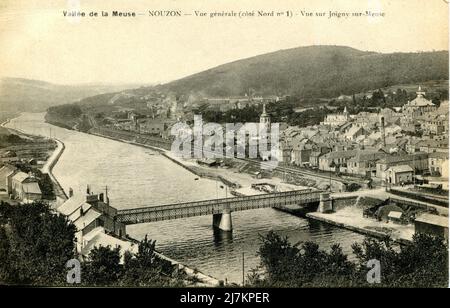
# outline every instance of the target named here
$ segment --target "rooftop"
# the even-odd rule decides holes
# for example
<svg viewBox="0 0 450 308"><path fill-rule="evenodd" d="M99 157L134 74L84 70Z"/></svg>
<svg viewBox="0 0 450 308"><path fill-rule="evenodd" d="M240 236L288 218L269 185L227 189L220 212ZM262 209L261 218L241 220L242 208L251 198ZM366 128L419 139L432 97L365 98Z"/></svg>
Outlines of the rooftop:
<svg viewBox="0 0 450 308"><path fill-rule="evenodd" d="M13 176L13 178L14 180L19 182L21 183L29 177L30 176L26 173L22 172L19 172Z"/></svg>
<svg viewBox="0 0 450 308"><path fill-rule="evenodd" d="M82 198L72 197L71 197L57 208L58 212L59 212L64 215L68 216L75 212L77 210L83 205L85 204L85 202Z"/></svg>
<svg viewBox="0 0 450 308"><path fill-rule="evenodd" d="M404 172L413 172L414 170L408 165L400 165L396 166L393 166L388 169L389 170L390 170L397 173Z"/></svg>
<svg viewBox="0 0 450 308"><path fill-rule="evenodd" d="M420 107L431 106L435 106L431 101L426 99L423 97L418 97L406 105L408 107Z"/></svg>
<svg viewBox="0 0 450 308"><path fill-rule="evenodd" d="M448 161L449 155L448 151L447 153L441 152L434 152L429 154L429 158L432 158L447 159Z"/></svg>
<svg viewBox="0 0 450 308"><path fill-rule="evenodd" d="M9 165L6 165L0 168L0 178L5 178L16 170L18 169L14 167Z"/></svg>
<svg viewBox="0 0 450 308"><path fill-rule="evenodd" d="M92 249L99 246L110 246L114 248L120 247L122 258L125 251L130 251L136 253L138 246L132 243L133 242L123 240L107 234L103 230L95 228L85 236L89 236L89 240L86 244L81 251L82 255L87 256Z"/></svg>
<svg viewBox="0 0 450 308"><path fill-rule="evenodd" d="M78 231L80 231L82 230L91 223L101 216L103 214L93 208L90 208L84 215L79 217L78 219L74 221L74 225L75 225Z"/></svg>
<svg viewBox="0 0 450 308"><path fill-rule="evenodd" d="M74 221L78 219L82 214L82 213L86 213L92 206L91 204L87 203L81 203L81 205L74 211L69 215L69 219L72 221Z"/></svg>
<svg viewBox="0 0 450 308"><path fill-rule="evenodd" d="M391 155L379 160L379 163L387 164L392 163L403 162L407 162L411 161L415 159L424 159L428 157L428 154L423 152L416 152L416 153L405 155Z"/></svg>
<svg viewBox="0 0 450 308"><path fill-rule="evenodd" d="M403 213L399 211L390 211L388 215L389 218L393 218L400 219Z"/></svg>
<svg viewBox="0 0 450 308"><path fill-rule="evenodd" d="M430 224L448 228L449 218L447 217L424 213L415 219L416 222L420 222Z"/></svg>
<svg viewBox="0 0 450 308"><path fill-rule="evenodd" d="M356 150L352 150L348 151L336 151L328 153L323 156L325 158L332 158L330 159L339 158L349 158L357 155L358 151Z"/></svg>
<svg viewBox="0 0 450 308"><path fill-rule="evenodd" d="M39 186L37 182L31 182L29 183L24 183L23 186L23 191L28 194L41 194L41 191Z"/></svg>
<svg viewBox="0 0 450 308"><path fill-rule="evenodd" d="M349 160L354 161L360 161L377 160L381 157L385 155L384 153L374 150L364 150L360 151L357 151L357 154Z"/></svg>

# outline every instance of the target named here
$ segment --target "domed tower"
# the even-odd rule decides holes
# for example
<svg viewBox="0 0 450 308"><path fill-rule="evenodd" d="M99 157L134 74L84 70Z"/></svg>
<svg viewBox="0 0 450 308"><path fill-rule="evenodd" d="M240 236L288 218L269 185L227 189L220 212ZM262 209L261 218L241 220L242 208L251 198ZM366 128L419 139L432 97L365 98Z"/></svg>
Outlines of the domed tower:
<svg viewBox="0 0 450 308"><path fill-rule="evenodd" d="M422 91L422 89L420 85L419 84L418 91L417 90L416 94L418 98L420 97L421 98L425 96L425 91Z"/></svg>

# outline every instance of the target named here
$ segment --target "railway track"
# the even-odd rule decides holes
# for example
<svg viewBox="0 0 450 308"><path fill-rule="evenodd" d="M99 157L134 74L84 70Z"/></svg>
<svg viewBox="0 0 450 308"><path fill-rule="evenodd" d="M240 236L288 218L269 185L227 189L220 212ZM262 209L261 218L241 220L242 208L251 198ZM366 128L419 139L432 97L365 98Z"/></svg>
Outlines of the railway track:
<svg viewBox="0 0 450 308"><path fill-rule="evenodd" d="M278 166L272 170L283 172L296 173L296 174L305 175L313 177L321 178L326 180L330 180L330 176L331 175L328 175L320 174L303 170L296 168L281 166ZM346 184L355 183L362 184L366 184L364 180L358 179L345 179L334 176L331 176L331 180L333 181L337 181ZM238 158L238 160L246 162L251 164L260 166L260 164L265 162L254 160L246 158Z"/></svg>

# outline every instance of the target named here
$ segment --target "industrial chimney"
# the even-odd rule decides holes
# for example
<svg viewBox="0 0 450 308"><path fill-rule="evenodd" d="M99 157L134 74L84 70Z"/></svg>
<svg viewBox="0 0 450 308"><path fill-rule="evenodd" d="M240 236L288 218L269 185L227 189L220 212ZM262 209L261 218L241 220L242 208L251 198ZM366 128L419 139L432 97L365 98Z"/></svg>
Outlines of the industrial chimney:
<svg viewBox="0 0 450 308"><path fill-rule="evenodd" d="M73 190L70 186L69 188L69 198L73 197L73 193L74 195Z"/></svg>
<svg viewBox="0 0 450 308"><path fill-rule="evenodd" d="M104 199L105 203L109 205L108 189L108 186L106 186L105 189L105 194Z"/></svg>
<svg viewBox="0 0 450 308"><path fill-rule="evenodd" d="M382 116L380 120L381 124L381 135L383 146L384 147L386 146L385 133L385 128L384 117Z"/></svg>

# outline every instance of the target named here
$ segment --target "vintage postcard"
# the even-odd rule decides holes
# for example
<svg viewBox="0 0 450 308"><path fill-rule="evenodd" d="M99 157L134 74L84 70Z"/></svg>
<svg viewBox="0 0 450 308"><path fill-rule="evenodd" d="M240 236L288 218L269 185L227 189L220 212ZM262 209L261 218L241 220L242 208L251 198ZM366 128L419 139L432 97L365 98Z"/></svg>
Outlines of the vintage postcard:
<svg viewBox="0 0 450 308"><path fill-rule="evenodd" d="M207 304L274 303L273 288L448 287L449 123L449 3L445 0L126 0L14 0L0 2L0 285L32 287L158 287L183 289L174 302ZM236 288L241 291L227 294L228 288Z"/></svg>

